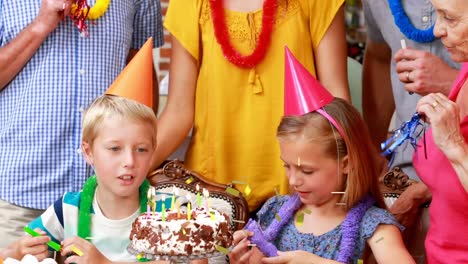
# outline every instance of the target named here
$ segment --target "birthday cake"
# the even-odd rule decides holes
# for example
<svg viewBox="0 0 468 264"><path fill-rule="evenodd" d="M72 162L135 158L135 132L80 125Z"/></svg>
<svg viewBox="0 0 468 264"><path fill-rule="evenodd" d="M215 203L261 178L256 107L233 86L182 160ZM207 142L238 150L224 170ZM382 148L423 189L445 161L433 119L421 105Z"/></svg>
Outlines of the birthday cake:
<svg viewBox="0 0 468 264"><path fill-rule="evenodd" d="M164 217L161 212L145 213L141 215L134 221L130 236L131 244L130 242L129 250L134 253L148 255L186 256L195 255L204 255L216 252L221 248L228 248L232 242L232 233L230 229L230 220L227 215L212 208L208 211L204 208L200 207L192 210L189 217L186 212L166 211Z"/></svg>
<svg viewBox="0 0 468 264"><path fill-rule="evenodd" d="M56 264L58 263L54 260L50 258L47 258L41 261L40 261L35 257L31 255L25 255L21 261L20 260L16 260L11 258L8 258L2 263L7 264Z"/></svg>

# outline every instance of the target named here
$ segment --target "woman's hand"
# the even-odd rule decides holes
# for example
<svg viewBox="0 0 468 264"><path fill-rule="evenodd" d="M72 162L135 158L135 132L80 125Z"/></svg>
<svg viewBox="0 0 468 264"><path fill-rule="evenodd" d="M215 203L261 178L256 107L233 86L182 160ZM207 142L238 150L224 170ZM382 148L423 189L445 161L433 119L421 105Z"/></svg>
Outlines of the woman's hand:
<svg viewBox="0 0 468 264"><path fill-rule="evenodd" d="M113 263L105 257L93 244L79 237L73 236L75 237L68 238L62 241L62 247L61 256L70 256L65 259L65 264L75 263L78 264L108 264Z"/></svg>
<svg viewBox="0 0 468 264"><path fill-rule="evenodd" d="M422 95L439 92L448 95L452 83L455 79L458 73L458 70L452 68L437 56L429 52L407 48L405 49L401 49L395 54L394 59L396 63L396 71L401 82L405 84L405 89L409 92L413 92Z"/></svg>
<svg viewBox="0 0 468 264"><path fill-rule="evenodd" d="M42 235L37 237L33 237L26 235L7 247L0 253L3 258L8 258L8 257L20 260L26 255L29 254L34 256L40 261L44 259L48 256L48 246L45 244L50 241L50 238L45 235L47 234L38 228L34 230Z"/></svg>
<svg viewBox="0 0 468 264"><path fill-rule="evenodd" d="M464 149L465 142L460 130L460 110L457 104L449 99L444 95L440 93L433 93L421 98L417 105L416 109L420 114L424 114L427 122L431 124L433 139L438 148L446 155L449 160L456 159L459 154L460 149Z"/></svg>
<svg viewBox="0 0 468 264"><path fill-rule="evenodd" d="M468 147L460 130L460 109L458 105L440 93L435 94L431 94L422 98L418 103L416 108L419 113L423 114L427 117L427 121L431 123L432 133L433 139L438 148L440 149L450 162L456 173L464 189L468 194L468 158Z"/></svg>

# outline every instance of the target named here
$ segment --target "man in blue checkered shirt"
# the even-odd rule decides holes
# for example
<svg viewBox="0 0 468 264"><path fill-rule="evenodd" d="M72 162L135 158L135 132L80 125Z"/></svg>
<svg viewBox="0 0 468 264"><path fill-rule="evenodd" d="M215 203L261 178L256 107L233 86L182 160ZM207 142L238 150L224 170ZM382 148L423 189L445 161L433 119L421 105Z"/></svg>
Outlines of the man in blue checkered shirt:
<svg viewBox="0 0 468 264"><path fill-rule="evenodd" d="M81 112L95 98L103 94L131 58L150 36L154 37L154 46L163 45L163 38L159 0L111 0L108 8L102 16L95 20L87 20L89 37L83 37L68 16L71 11L72 0L44 0L40 1L20 0L0 0L0 220L1 248L23 235L22 228L67 191L78 191L88 176L92 174L92 168L87 167L79 151L80 143L80 126ZM87 0L91 6L98 0ZM157 98L157 86L154 92Z"/></svg>

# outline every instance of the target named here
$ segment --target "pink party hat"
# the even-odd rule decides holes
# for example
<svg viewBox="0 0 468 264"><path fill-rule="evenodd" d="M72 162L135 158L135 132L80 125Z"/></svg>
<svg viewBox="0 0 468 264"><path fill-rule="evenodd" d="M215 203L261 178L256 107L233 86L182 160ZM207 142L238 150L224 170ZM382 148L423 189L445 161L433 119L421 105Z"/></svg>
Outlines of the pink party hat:
<svg viewBox="0 0 468 264"><path fill-rule="evenodd" d="M289 49L285 46L285 62L284 105L284 116L293 115L301 115L315 111L330 103L334 98L312 75L293 55Z"/></svg>
<svg viewBox="0 0 468 264"><path fill-rule="evenodd" d="M323 87L319 81L315 79L303 65L295 58L287 47L285 47L285 76L284 109L284 115L286 116L301 115L316 111L332 123L335 128L336 128L343 138L345 138L345 134L340 124L322 108L333 101L334 97Z"/></svg>

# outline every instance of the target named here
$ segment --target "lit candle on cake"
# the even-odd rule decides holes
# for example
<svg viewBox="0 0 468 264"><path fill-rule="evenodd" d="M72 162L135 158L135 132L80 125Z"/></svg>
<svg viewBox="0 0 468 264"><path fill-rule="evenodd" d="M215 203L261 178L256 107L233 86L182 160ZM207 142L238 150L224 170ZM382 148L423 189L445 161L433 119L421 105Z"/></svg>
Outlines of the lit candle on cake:
<svg viewBox="0 0 468 264"><path fill-rule="evenodd" d="M166 210L165 205L165 201L166 197L163 193L162 198L162 221L165 222L165 212Z"/></svg>
<svg viewBox="0 0 468 264"><path fill-rule="evenodd" d="M154 187L151 187L152 202L153 210L153 214L155 214L156 206L156 192Z"/></svg>
<svg viewBox="0 0 468 264"><path fill-rule="evenodd" d="M150 217L151 209L151 189L152 188L148 189L147 196L147 215L148 219Z"/></svg>
<svg viewBox="0 0 468 264"><path fill-rule="evenodd" d="M176 204L177 216L179 219L180 215L180 201L181 200L177 199Z"/></svg>
<svg viewBox="0 0 468 264"><path fill-rule="evenodd" d="M189 195L188 193L186 197L188 201L187 206L187 219L190 220L191 220L191 205L190 198L191 200L190 193Z"/></svg>
<svg viewBox="0 0 468 264"><path fill-rule="evenodd" d="M173 211L175 210L174 205L175 205L175 201L176 191L178 196L178 189L174 186L173 188L171 202L171 206L170 210Z"/></svg>
<svg viewBox="0 0 468 264"><path fill-rule="evenodd" d="M205 208L208 213L210 207L209 200L209 192L208 190L204 188L203 190L203 194L205 201Z"/></svg>
<svg viewBox="0 0 468 264"><path fill-rule="evenodd" d="M199 209L201 206L201 200L200 189L199 184L196 185L197 197L197 205Z"/></svg>

